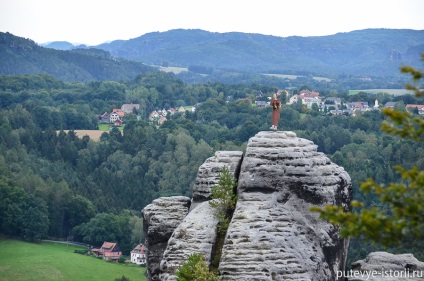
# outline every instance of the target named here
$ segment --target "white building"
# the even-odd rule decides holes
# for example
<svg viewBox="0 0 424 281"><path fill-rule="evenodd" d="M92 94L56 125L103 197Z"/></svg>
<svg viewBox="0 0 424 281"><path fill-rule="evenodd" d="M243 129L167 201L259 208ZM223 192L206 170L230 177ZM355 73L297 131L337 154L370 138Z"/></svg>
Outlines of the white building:
<svg viewBox="0 0 424 281"><path fill-rule="evenodd" d="M134 263L139 265L144 264L146 264L146 257L145 250L145 246L141 244L138 244L131 252L131 263Z"/></svg>

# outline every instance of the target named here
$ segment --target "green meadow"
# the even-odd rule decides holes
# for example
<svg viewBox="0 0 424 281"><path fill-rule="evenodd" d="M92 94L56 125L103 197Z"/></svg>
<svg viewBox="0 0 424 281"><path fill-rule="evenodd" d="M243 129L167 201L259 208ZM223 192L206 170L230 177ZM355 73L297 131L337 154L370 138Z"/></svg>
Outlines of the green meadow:
<svg viewBox="0 0 424 281"><path fill-rule="evenodd" d="M107 262L97 258L74 253L74 250L81 250L82 248L63 244L46 242L40 243L32 243L14 240L4 239L0 239L0 281L51 281L55 280L66 281L112 281L124 275L132 281L143 281L147 279L144 274L146 269L133 264L122 264Z"/></svg>
<svg viewBox="0 0 424 281"><path fill-rule="evenodd" d="M366 89L362 90L349 90L349 95L354 95L359 93L360 92L364 92L370 94L387 93L387 94L395 96L409 94L413 95L414 93L413 91L404 89Z"/></svg>

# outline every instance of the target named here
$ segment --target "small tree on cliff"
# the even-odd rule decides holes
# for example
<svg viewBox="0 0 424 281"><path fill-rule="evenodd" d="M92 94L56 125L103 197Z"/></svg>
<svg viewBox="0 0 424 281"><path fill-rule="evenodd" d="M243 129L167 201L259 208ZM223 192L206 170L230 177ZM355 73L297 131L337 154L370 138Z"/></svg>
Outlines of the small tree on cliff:
<svg viewBox="0 0 424 281"><path fill-rule="evenodd" d="M400 243L402 239L409 238L424 238L424 172L415 167L408 170L400 166L395 166L397 171L402 177L403 183L392 183L387 187L377 183L373 179L369 179L361 184L360 188L365 194L374 193L378 196L380 201L384 204L389 206L389 213L375 207L368 209L364 208L364 203L356 201L352 201L352 207L359 208L359 212L345 212L342 207L329 205L322 209L314 206L311 210L320 213L320 217L333 223L340 226L342 236L347 237L351 236L356 237L362 235L369 240L380 243L384 246L388 246ZM396 135L404 138L422 142L424 139L424 121L422 117L414 116L407 112L393 109L383 109L383 113L390 121L383 122L382 129L385 133ZM411 67L402 67L401 72L412 74L412 78L415 83L424 78L422 71L416 70ZM424 91L419 89L419 87L407 83L406 88L414 91L416 99L424 98ZM421 54L422 60L424 62L424 54Z"/></svg>
<svg viewBox="0 0 424 281"><path fill-rule="evenodd" d="M218 219L218 231L225 233L228 228L230 221L230 215L234 210L237 199L237 197L234 193L233 189L237 186L237 180L232 178L228 169L225 165L224 168L219 172L220 179L217 186L212 188L212 196L211 196L213 200L209 201L210 206L216 209L215 217Z"/></svg>
<svg viewBox="0 0 424 281"><path fill-rule="evenodd" d="M202 254L194 253L189 256L187 261L180 267L178 269L176 273L177 281L218 281L219 277L212 272L210 272Z"/></svg>

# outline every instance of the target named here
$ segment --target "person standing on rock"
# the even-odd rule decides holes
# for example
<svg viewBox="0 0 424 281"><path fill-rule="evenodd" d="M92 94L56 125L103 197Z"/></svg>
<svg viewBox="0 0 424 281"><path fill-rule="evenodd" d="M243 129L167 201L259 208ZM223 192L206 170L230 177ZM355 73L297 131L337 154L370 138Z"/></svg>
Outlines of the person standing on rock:
<svg viewBox="0 0 424 281"><path fill-rule="evenodd" d="M272 125L270 128L271 130L276 131L278 126L278 122L280 118L280 115L281 101L277 98L277 94L275 92L271 100L270 104L272 107Z"/></svg>

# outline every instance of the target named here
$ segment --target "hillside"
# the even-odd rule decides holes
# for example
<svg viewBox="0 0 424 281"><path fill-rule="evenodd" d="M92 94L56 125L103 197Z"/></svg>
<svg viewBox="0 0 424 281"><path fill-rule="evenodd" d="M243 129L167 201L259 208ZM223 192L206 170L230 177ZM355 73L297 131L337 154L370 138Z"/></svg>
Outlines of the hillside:
<svg viewBox="0 0 424 281"><path fill-rule="evenodd" d="M214 33L201 30L188 30L178 29L165 32L154 32L129 40L119 40L96 46L96 47L110 52L112 56L145 62L150 64L179 66L183 67L200 66L244 72L257 73L310 73L328 75L340 73L380 76L399 74L399 67L403 64L419 66L420 53L424 52L424 30L388 29L371 29L361 30L327 36L305 37L292 36L283 38L258 34L236 33Z"/></svg>
<svg viewBox="0 0 424 281"><path fill-rule="evenodd" d="M0 34L0 75L21 74L49 74L64 81L82 81L84 82L98 80L125 80L132 79L140 73L151 71L157 71L156 69L138 62L130 61L122 59L118 60L112 58L109 53L98 49L77 49L70 51L55 50L39 46L31 40L15 36L9 33L1 33Z"/></svg>
<svg viewBox="0 0 424 281"><path fill-rule="evenodd" d="M159 70L146 64L189 68L189 72L182 73L177 76L188 83L210 82L217 81L225 83L242 83L256 81L256 83L278 85L280 78L260 76L256 74L287 74L307 76L312 75L333 78L343 75L384 77L391 76L400 77L399 66L406 65L421 68L420 54L424 52L424 30L368 29L326 36L308 37L278 37L258 34L236 33L214 33L201 30L188 30L178 29L165 32L154 32L129 40L119 40L89 48L83 45L73 47L69 42L52 42L43 47L28 39L17 37L9 33L0 33L0 74L33 74L46 73L64 81L75 81L112 80L119 81L132 79L140 73Z"/></svg>

